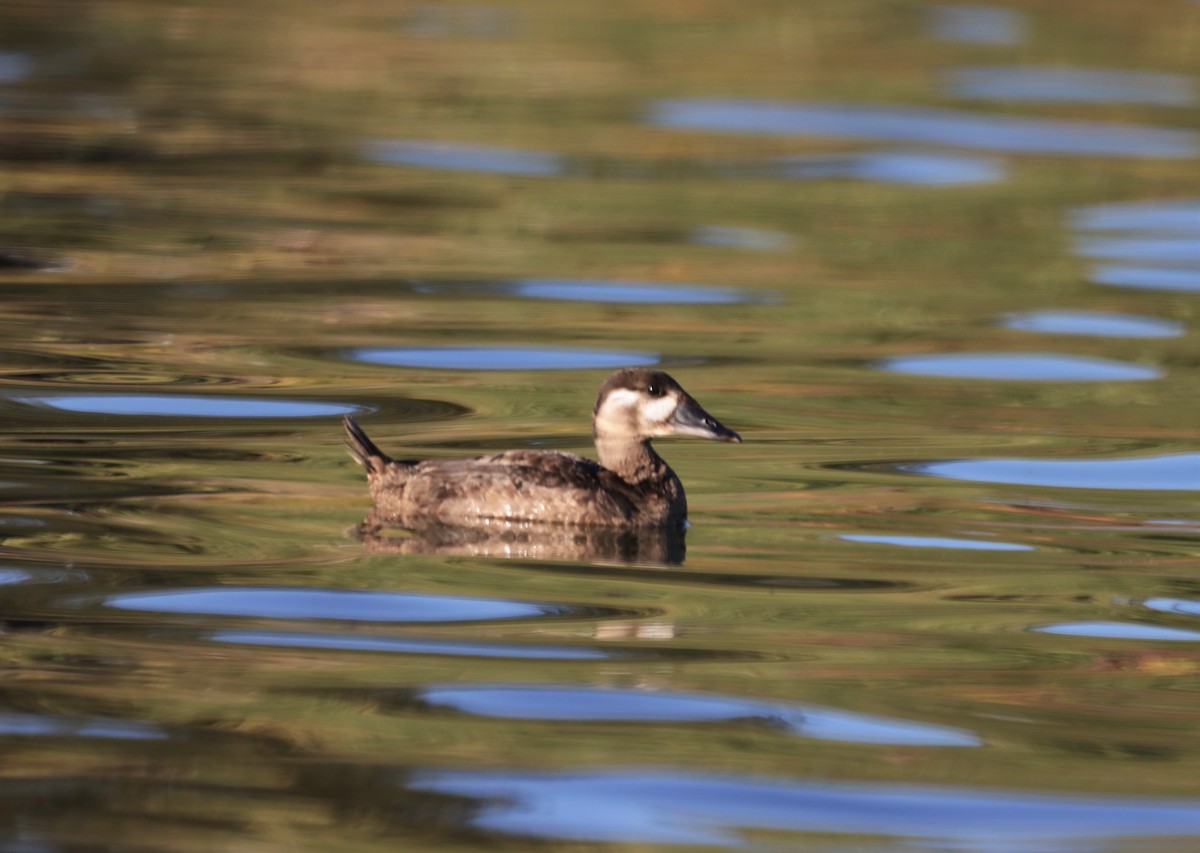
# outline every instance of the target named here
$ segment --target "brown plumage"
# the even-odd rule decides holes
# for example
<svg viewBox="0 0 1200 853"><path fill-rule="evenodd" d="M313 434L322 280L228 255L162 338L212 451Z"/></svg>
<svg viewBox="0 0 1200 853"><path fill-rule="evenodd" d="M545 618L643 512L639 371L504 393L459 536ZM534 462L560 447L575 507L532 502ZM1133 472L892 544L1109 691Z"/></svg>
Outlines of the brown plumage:
<svg viewBox="0 0 1200 853"><path fill-rule="evenodd" d="M500 521L631 528L681 526L687 517L686 497L680 480L649 444L653 437L676 434L739 442L740 437L710 416L667 373L641 368L619 369L602 384L593 414L593 431L600 462L572 454L548 451L515 450L472 459L396 461L383 454L351 418L344 419L351 455L366 469L376 517L406 528L433 524L478 526Z"/></svg>

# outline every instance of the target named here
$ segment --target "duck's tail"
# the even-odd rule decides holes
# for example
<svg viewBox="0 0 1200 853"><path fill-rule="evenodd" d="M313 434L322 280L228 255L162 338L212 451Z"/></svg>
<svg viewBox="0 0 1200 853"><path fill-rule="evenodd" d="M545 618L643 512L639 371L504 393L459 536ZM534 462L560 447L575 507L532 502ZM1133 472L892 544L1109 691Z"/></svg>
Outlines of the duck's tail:
<svg viewBox="0 0 1200 853"><path fill-rule="evenodd" d="M347 416L342 420L347 436L348 450L352 458L370 474L376 473L381 470L392 461L388 456L381 452L360 427L351 417Z"/></svg>

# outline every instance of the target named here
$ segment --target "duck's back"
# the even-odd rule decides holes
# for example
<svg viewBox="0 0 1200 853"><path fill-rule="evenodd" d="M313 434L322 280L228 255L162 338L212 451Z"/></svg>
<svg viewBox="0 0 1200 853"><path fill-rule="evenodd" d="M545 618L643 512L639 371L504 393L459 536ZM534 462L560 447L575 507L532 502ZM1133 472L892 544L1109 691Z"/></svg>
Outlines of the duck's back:
<svg viewBox="0 0 1200 853"><path fill-rule="evenodd" d="M377 510L404 525L431 521L452 525L484 523L489 519L575 525L640 525L668 523L677 503L674 487L663 490L628 483L593 461L565 452L511 451L478 458L411 462L391 461L368 474Z"/></svg>

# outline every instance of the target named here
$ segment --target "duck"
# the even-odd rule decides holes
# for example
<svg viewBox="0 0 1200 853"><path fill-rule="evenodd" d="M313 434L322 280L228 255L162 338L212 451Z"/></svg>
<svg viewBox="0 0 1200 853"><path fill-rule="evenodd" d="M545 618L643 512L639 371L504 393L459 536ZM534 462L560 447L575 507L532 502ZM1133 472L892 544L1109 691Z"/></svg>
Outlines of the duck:
<svg viewBox="0 0 1200 853"><path fill-rule="evenodd" d="M343 419L350 456L366 471L376 522L413 529L431 525L480 526L495 524L559 525L584 528L683 528L687 519L687 499L679 478L651 445L652 438L676 435L739 443L742 437L715 419L667 373L649 368L626 368L615 371L602 383L593 411L592 428L598 461L562 451L513 450L474 458L435 460L398 460L383 454L351 416Z"/></svg>

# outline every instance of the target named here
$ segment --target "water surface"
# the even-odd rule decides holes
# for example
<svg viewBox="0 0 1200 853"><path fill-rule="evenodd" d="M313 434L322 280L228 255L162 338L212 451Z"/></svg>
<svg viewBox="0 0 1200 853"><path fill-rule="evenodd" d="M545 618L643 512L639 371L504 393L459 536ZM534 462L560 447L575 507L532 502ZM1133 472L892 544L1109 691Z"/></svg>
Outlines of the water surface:
<svg viewBox="0 0 1200 853"><path fill-rule="evenodd" d="M1178 853L1200 847L1200 745L1195 684L1200 668L1200 272L1194 3L1087 4L599 3L512 5L91 2L0 4L0 162L0 612L5 678L0 693L0 849L205 851L794 850L828 853ZM687 492L686 530L587 530L521 523L400 530L372 509L365 474L346 453L340 417L353 414L398 459L456 459L516 448L594 455L589 417L605 375L629 364L663 367L746 443L655 438Z"/></svg>
<svg viewBox="0 0 1200 853"><path fill-rule="evenodd" d="M1152 158L1191 158L1200 154L1200 135L1185 129L1031 117L1003 116L933 107L898 107L880 104L798 102L755 99L682 98L651 103L647 113L650 124L679 129L829 137L956 146L1009 153Z"/></svg>

